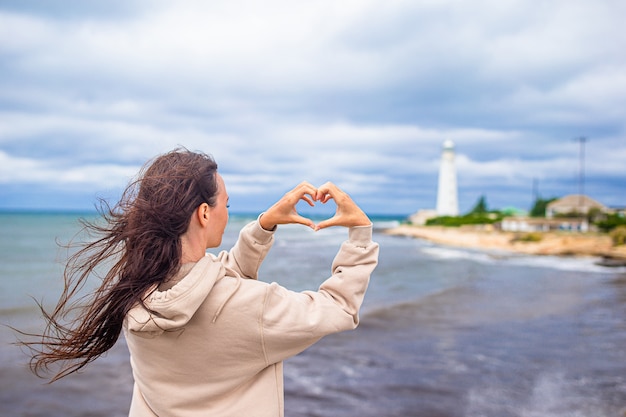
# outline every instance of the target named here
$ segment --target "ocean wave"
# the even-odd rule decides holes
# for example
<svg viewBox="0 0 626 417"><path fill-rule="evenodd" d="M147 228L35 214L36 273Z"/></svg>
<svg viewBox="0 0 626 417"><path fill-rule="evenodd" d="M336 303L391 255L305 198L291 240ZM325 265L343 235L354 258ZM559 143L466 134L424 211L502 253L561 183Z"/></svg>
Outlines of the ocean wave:
<svg viewBox="0 0 626 417"><path fill-rule="evenodd" d="M373 229L376 230L384 230L394 228L399 226L400 225L400 221L396 220L373 220Z"/></svg>
<svg viewBox="0 0 626 417"><path fill-rule="evenodd" d="M492 254L485 252L472 251L470 250L454 249L446 247L434 246L427 246L420 249L423 253L431 257L439 259L455 260L466 259L483 263L494 263L499 259L501 259L501 255L497 254Z"/></svg>
<svg viewBox="0 0 626 417"><path fill-rule="evenodd" d="M618 273L616 274L626 273L626 267L611 267L598 264L600 258L592 257L579 258L569 257L547 256L522 256L510 258L510 262L517 265L533 267L556 269L566 271L592 272L597 273Z"/></svg>
<svg viewBox="0 0 626 417"><path fill-rule="evenodd" d="M510 400L500 405L498 411L505 414L515 414L521 411L520 415L528 417L563 417L608 416L607 407L600 396L589 395L589 391L594 392L593 384L588 380L580 379L561 370L548 370L536 376L532 383L532 389L527 393L517 393L514 399L506 387L493 385L472 387L467 394L467 408L466 415L470 416L481 415L488 415L494 411L494 404L500 403L499 399L506 397Z"/></svg>
<svg viewBox="0 0 626 417"><path fill-rule="evenodd" d="M449 260L469 260L483 264L505 264L518 266L560 270L569 271L620 274L626 273L626 267L616 267L606 266L599 264L600 258L596 257L572 257L541 255L534 255L516 254L508 252L498 251L478 251L474 250L453 248L438 246L426 246L420 250L425 254L433 258Z"/></svg>

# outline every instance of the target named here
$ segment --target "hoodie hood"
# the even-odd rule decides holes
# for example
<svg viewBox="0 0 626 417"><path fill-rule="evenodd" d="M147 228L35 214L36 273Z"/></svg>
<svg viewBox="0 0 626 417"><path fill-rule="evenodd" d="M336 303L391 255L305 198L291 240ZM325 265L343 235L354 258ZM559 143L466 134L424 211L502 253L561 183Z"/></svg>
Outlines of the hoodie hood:
<svg viewBox="0 0 626 417"><path fill-rule="evenodd" d="M140 304L135 305L127 314L125 324L128 330L135 333L143 333L147 336L155 336L169 330L175 330L186 325L206 298L217 281L225 275L225 267L211 256L207 255L195 264L187 275L171 288L165 291L159 291L156 286L151 290L144 303L146 308Z"/></svg>

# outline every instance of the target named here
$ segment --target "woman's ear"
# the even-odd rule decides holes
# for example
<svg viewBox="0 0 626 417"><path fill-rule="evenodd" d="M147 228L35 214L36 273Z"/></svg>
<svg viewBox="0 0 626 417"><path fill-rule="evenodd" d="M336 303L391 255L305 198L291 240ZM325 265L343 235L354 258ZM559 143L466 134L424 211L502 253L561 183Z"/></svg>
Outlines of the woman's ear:
<svg viewBox="0 0 626 417"><path fill-rule="evenodd" d="M205 227L208 223L210 216L210 206L206 203L202 203L197 209L197 214L198 220L201 226Z"/></svg>

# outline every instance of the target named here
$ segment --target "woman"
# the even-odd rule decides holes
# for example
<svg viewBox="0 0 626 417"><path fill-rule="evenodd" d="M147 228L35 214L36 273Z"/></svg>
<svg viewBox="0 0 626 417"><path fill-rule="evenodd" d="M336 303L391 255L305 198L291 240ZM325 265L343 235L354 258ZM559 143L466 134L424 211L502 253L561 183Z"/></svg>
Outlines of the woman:
<svg viewBox="0 0 626 417"><path fill-rule="evenodd" d="M36 373L58 360L65 364L54 380L75 372L111 348L123 330L130 352L135 385L129 416L283 416L283 384L282 361L302 351L325 335L354 328L358 325L358 312L372 272L377 264L378 245L372 241L372 226L368 217L347 194L330 182L318 188L305 182L297 186L261 215L242 229L238 240L232 249L217 256L206 254L206 249L219 246L228 220L228 194L215 162L209 156L184 150L176 150L156 158L127 190L116 207L103 211L106 225L87 224L88 228L100 234L100 238L87 245L70 259L65 271L66 287L56 309L47 316L48 326L41 342L25 343L35 350L32 365ZM273 243L273 234L279 224L301 223L316 230L333 226L349 227L349 239L343 243L332 265L332 275L316 291L292 292L276 284L257 281L258 269ZM73 309L76 292L97 267L114 260L100 287L75 321L66 326L62 321L65 313ZM302 199L312 206L317 202L325 203L332 198L338 209L333 217L317 224L297 213L296 204Z"/></svg>

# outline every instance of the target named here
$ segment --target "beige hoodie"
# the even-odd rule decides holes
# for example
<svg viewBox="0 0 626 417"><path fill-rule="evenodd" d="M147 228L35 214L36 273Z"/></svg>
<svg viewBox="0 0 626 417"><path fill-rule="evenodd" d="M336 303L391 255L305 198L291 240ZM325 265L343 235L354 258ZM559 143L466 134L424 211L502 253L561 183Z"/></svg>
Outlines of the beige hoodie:
<svg viewBox="0 0 626 417"><path fill-rule="evenodd" d="M131 362L135 383L129 416L199 416L274 417L283 416L283 382L282 361L304 350L325 335L354 328L358 325L358 313L372 272L378 261L378 245L372 241L372 226L349 228L349 240L343 243L332 264L332 275L316 291L293 292L275 283L270 284L256 280L259 266L273 243L273 233L262 229L255 220L243 228L238 241L230 252L221 252L218 256L208 255L195 264L185 265L172 287L163 291L156 289L147 296L146 303L150 313L141 304L133 308L125 319L124 332L131 355Z"/></svg>

